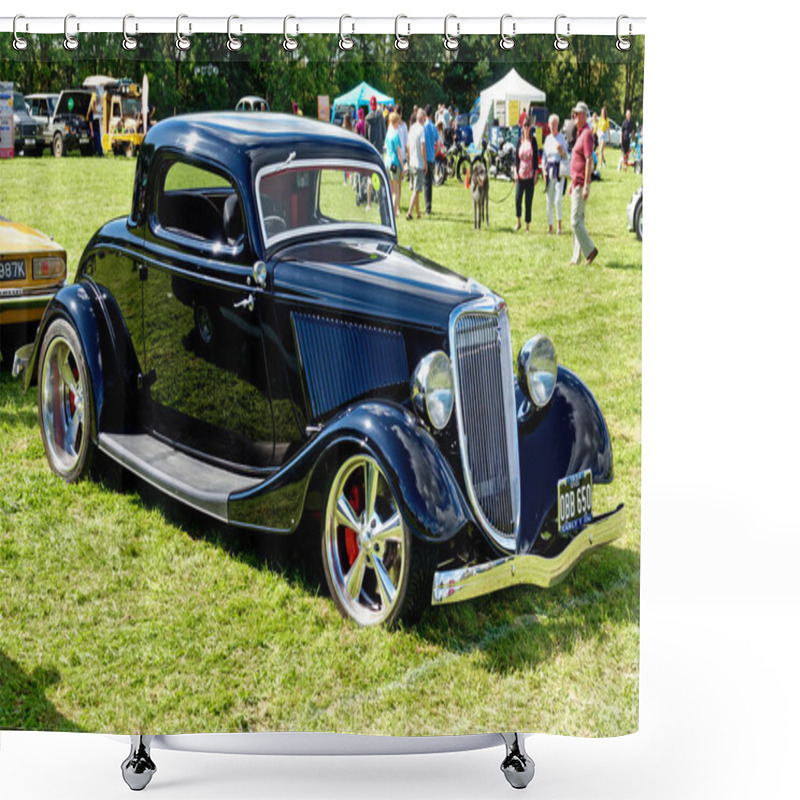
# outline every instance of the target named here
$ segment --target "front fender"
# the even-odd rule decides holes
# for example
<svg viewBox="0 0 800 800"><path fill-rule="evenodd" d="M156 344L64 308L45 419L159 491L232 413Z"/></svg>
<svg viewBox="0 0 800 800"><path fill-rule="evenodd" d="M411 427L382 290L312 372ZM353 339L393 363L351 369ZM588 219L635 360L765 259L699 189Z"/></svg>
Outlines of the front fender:
<svg viewBox="0 0 800 800"><path fill-rule="evenodd" d="M253 490L231 496L229 502L229 519L235 524L289 533L297 526L303 510L308 510L308 487L312 478L323 487L344 459L344 454L356 449L370 453L380 464L395 493L401 514L414 535L428 541L442 542L451 539L474 519L450 467L433 437L410 412L397 404L378 401L365 401L349 408L331 421L275 476ZM324 494L316 510L324 512Z"/></svg>
<svg viewBox="0 0 800 800"><path fill-rule="evenodd" d="M558 479L591 468L594 483L610 483L613 479L613 462L611 442L607 426L598 403L586 385L569 369L559 366L555 393L550 403L543 411L521 416L518 429L522 504L520 512L520 529L517 548L518 553L530 552L548 515L556 504ZM521 389L517 386L517 412L526 407L526 401Z"/></svg>

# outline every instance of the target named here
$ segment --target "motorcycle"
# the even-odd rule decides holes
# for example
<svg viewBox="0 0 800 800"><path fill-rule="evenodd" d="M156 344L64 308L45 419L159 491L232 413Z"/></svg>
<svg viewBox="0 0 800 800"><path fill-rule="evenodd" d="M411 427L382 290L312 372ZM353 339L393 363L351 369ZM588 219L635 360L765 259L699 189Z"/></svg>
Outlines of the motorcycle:
<svg viewBox="0 0 800 800"><path fill-rule="evenodd" d="M496 178L501 178L507 180L513 180L514 154L515 149L513 143L505 140L501 137L496 146L490 144L488 149L490 154L489 176Z"/></svg>

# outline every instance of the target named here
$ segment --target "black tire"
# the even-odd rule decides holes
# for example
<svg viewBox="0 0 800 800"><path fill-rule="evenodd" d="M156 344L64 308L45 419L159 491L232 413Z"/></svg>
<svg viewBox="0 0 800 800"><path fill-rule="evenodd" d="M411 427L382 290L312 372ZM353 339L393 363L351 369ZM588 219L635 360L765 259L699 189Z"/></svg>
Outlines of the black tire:
<svg viewBox="0 0 800 800"><path fill-rule="evenodd" d="M52 155L56 158L62 157L64 153L63 138L60 132L56 132L53 139L51 146Z"/></svg>
<svg viewBox="0 0 800 800"><path fill-rule="evenodd" d="M633 224L634 230L639 241L642 241L643 223L643 202L640 200L634 212Z"/></svg>
<svg viewBox="0 0 800 800"><path fill-rule="evenodd" d="M445 183L447 175L446 165L444 161L438 159L435 163L433 181L433 185L440 186Z"/></svg>
<svg viewBox="0 0 800 800"><path fill-rule="evenodd" d="M37 367L38 387L38 403L40 430L47 458L53 472L68 483L73 483L89 475L95 455L95 448L91 440L96 417L89 371L79 337L71 323L64 319L56 319L48 327L43 338ZM66 370L68 378L63 377Z"/></svg>
<svg viewBox="0 0 800 800"><path fill-rule="evenodd" d="M91 157L94 152L93 146L91 145L85 145L80 147L80 152L82 157Z"/></svg>
<svg viewBox="0 0 800 800"><path fill-rule="evenodd" d="M459 183L463 183L466 177L466 168L469 167L470 162L468 158L462 155L463 156L459 156L456 167L456 177Z"/></svg>
<svg viewBox="0 0 800 800"><path fill-rule="evenodd" d="M430 603L438 553L435 547L414 537L403 521L395 497L395 493L378 462L372 455L362 452L346 458L328 481L325 495L327 499L321 526L321 552L324 575L332 598L341 615L364 627L383 625L390 629L401 623L412 624L420 618ZM376 486L370 511L367 486L371 481ZM345 518L353 520L352 528L344 523Z"/></svg>

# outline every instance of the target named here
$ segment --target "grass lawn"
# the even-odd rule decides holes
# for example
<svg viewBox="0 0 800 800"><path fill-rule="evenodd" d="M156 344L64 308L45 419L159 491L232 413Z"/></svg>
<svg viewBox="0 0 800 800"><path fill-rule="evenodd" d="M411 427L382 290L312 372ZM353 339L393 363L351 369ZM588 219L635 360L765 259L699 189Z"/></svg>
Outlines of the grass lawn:
<svg viewBox="0 0 800 800"><path fill-rule="evenodd" d="M24 395L6 371L0 378L0 728L162 733L265 730L310 730L409 735L518 730L589 736L625 734L638 727L642 249L626 225L625 207L642 176L616 172L617 150L612 149L602 181L593 187L586 217L600 254L592 267L570 267L569 199L564 202L565 236L548 236L542 183L535 188L532 234L515 233L512 185L492 180L489 230L473 231L470 193L453 181L434 189L432 218L398 222L401 243L494 289L509 302L515 352L534 331L550 335L561 360L590 385L606 415L614 446L616 481L598 489L607 505L622 499L627 505L627 531L621 540L583 560L565 582L553 589L520 588L430 611L415 628L395 631L363 630L341 619L323 588L305 574L298 560L284 555L283 539L264 540L212 524L130 479L65 485L49 470L39 434L35 390ZM124 159L43 158L0 163L0 214L47 232L67 248L71 276L89 237L105 220L129 212L134 162ZM401 207L407 209L409 186L404 183Z"/></svg>

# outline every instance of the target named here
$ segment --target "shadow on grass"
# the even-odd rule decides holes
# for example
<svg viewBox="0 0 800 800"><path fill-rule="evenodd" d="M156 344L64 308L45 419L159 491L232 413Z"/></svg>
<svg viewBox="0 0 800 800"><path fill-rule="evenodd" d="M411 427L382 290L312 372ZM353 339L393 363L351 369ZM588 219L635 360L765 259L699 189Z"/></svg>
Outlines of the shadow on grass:
<svg viewBox="0 0 800 800"><path fill-rule="evenodd" d="M607 269L635 271L640 272L642 271L642 264L626 263L614 260L607 262L599 261L599 265Z"/></svg>
<svg viewBox="0 0 800 800"><path fill-rule="evenodd" d="M28 675L21 666L0 651L0 728L45 731L62 731L81 732L81 728L63 715L46 699L46 688L59 684L62 676L53 668L37 668Z"/></svg>
<svg viewBox="0 0 800 800"><path fill-rule="evenodd" d="M513 587L493 594L449 606L441 606L430 610L419 627L418 633L432 644L459 653L480 652L484 670L504 675L511 670L523 668L547 661L558 655L570 654L584 641L602 639L611 628L639 622L639 554L611 545L590 554L580 562L562 583L549 589L534 587Z"/></svg>
<svg viewBox="0 0 800 800"><path fill-rule="evenodd" d="M456 654L479 653L484 670L494 673L503 674L547 661L561 654L570 654L582 641L603 639L610 627L639 623L639 554L610 545L592 553L582 560L561 584L554 588L516 587L461 603L429 609L412 631L431 644ZM308 520L305 528L290 536L260 534L223 524L181 504L140 481L135 481L135 487L145 507L157 507L169 521L194 539L207 541L255 570L270 570L280 575L291 586L313 595L328 595L327 586L317 559L308 556L317 539Z"/></svg>

